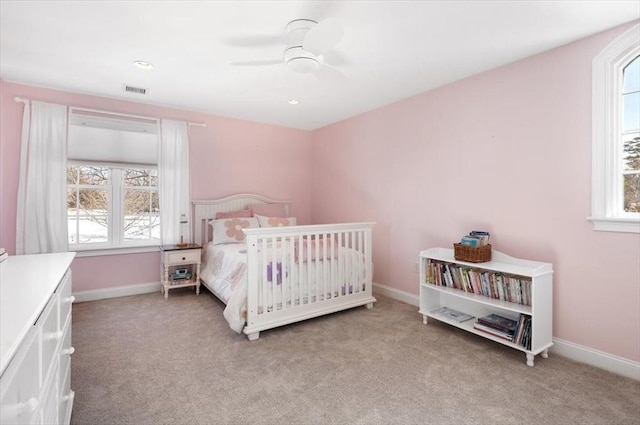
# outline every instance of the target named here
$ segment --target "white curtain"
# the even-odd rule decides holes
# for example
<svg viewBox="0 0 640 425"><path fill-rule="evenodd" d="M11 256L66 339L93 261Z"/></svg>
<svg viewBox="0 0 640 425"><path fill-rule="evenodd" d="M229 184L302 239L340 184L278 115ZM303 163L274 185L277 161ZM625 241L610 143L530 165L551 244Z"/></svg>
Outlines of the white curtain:
<svg viewBox="0 0 640 425"><path fill-rule="evenodd" d="M165 245L178 243L182 234L185 243L191 242L190 230L191 226L190 203L189 143L188 136L188 126L187 122L168 120L162 119L161 124L161 130L159 164L159 192L161 235L161 243ZM180 224L180 218L183 213L190 222L186 224Z"/></svg>
<svg viewBox="0 0 640 425"><path fill-rule="evenodd" d="M68 251L67 217L66 166L67 106L33 101L27 101L24 108L22 134L19 183L18 190L16 229L16 254L32 254Z"/></svg>

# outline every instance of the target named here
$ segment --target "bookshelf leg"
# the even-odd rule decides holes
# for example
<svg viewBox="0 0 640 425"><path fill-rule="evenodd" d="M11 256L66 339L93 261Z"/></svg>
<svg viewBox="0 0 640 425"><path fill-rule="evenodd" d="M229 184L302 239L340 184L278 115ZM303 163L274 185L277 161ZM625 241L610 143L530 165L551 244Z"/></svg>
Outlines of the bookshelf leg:
<svg viewBox="0 0 640 425"><path fill-rule="evenodd" d="M533 367L534 365L534 355L529 353L526 353L526 362L528 366Z"/></svg>
<svg viewBox="0 0 640 425"><path fill-rule="evenodd" d="M548 349L546 349L540 354L542 358L548 358Z"/></svg>
<svg viewBox="0 0 640 425"><path fill-rule="evenodd" d="M428 323L427 316L425 315L423 315L423 324L427 325L426 324Z"/></svg>

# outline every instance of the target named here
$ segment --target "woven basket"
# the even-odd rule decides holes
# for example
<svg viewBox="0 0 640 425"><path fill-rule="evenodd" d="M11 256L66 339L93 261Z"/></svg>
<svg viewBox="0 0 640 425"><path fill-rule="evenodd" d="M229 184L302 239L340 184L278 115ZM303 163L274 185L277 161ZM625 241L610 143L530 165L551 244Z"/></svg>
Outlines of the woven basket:
<svg viewBox="0 0 640 425"><path fill-rule="evenodd" d="M486 262L491 260L491 254L492 250L490 244L478 247L472 247L464 245L458 243L454 243L454 256L455 260L476 263L482 262Z"/></svg>

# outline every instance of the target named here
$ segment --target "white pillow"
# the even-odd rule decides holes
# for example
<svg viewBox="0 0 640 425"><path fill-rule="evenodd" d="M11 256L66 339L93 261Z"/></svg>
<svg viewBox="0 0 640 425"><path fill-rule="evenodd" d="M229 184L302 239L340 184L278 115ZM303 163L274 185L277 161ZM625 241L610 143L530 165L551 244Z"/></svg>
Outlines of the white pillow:
<svg viewBox="0 0 640 425"><path fill-rule="evenodd" d="M271 217L254 214L254 216L258 219L260 227L271 227L292 226L296 226L296 217Z"/></svg>
<svg viewBox="0 0 640 425"><path fill-rule="evenodd" d="M253 217L239 218L239 217L234 218L211 220L209 224L213 227L213 241L214 245L230 243L243 243L245 240L245 235L242 229L245 228L256 228L260 226L257 218Z"/></svg>

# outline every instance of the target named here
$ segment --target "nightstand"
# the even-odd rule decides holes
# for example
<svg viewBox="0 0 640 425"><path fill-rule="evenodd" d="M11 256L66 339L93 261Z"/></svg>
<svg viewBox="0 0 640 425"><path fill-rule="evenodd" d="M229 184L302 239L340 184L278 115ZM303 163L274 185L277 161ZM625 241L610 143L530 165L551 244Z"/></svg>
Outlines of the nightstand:
<svg viewBox="0 0 640 425"><path fill-rule="evenodd" d="M199 295L200 285L201 246L196 244L188 244L184 246L170 245L164 245L160 247L161 253L161 282L162 286L161 291L167 300L169 290L176 288L196 286L196 295Z"/></svg>

